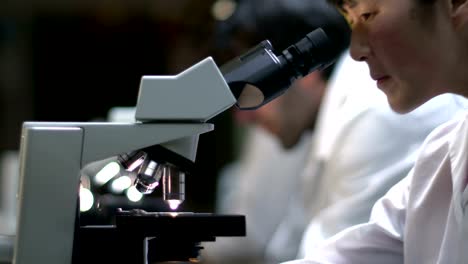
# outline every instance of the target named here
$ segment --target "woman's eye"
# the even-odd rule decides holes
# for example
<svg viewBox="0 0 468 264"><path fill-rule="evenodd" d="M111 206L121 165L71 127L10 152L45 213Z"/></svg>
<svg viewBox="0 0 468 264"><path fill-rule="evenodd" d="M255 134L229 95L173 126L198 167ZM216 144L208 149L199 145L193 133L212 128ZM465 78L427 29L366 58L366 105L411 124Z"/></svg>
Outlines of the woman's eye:
<svg viewBox="0 0 468 264"><path fill-rule="evenodd" d="M362 16L360 16L363 21L367 21L373 17L374 15L374 13L370 12L366 12L362 14L360 15Z"/></svg>

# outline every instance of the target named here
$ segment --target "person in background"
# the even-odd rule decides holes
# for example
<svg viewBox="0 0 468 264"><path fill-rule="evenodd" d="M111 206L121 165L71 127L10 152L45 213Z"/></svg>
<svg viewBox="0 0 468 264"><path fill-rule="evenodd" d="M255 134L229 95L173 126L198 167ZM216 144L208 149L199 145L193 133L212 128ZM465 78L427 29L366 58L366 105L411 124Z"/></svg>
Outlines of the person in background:
<svg viewBox="0 0 468 264"><path fill-rule="evenodd" d="M468 217L466 209L468 202L467 188L468 176L468 114L466 110L462 114L438 127L427 137L409 174L375 203L369 221L346 229L315 248L308 248L309 253L305 259L287 263L357 263L361 264L372 263L392 264L397 263L468 263ZM466 72L468 65L468 1L434 0L375 0L337 1L333 1L347 18L352 29L351 54L355 60L367 63L371 76L377 83L378 88L384 92L392 109L397 112L411 114L447 93L458 94L466 98L468 94L468 76ZM439 111L449 111L449 106Z"/></svg>
<svg viewBox="0 0 468 264"><path fill-rule="evenodd" d="M366 222L375 201L407 174L413 165L423 140L434 128L450 119L462 110L466 104L463 98L449 94L443 95L405 116L394 113L389 106L383 93L376 88L365 65L352 61L346 50L340 60L328 71L315 72L295 82L286 93L265 106L255 111L234 112L239 123L250 123L255 127L239 162L235 167L230 167L220 179L219 202L219 213L234 213L245 214L247 218L247 238L231 239L206 245L204 256L206 262L219 263L274 263L306 255L313 248L329 237L350 226ZM261 0L240 2L237 13L226 23L237 47L251 47L263 39L269 39L278 52L316 28L340 24L341 14L331 11L325 1ZM278 141L276 147L264 148L273 145L272 140L261 140L268 132Z"/></svg>

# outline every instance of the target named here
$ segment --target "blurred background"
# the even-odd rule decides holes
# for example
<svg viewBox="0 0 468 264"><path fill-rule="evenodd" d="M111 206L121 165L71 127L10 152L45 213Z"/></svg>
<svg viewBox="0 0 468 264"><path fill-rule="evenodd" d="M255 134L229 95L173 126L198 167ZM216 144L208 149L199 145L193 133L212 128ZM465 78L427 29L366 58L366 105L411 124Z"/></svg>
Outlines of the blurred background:
<svg viewBox="0 0 468 264"><path fill-rule="evenodd" d="M8 189L8 193L3 192L0 202L0 218L11 202L11 193L17 192L10 177L17 174L16 156L18 152L22 121L105 121L112 107L135 107L141 75L168 75L177 74L208 56L212 56L219 65L236 54L225 54L214 51L216 43L215 22L228 16L232 12L233 2L224 0L134 0L130 1L118 0L64 0L60 1L46 0L1 0L0 5L0 150L2 154L2 176L0 180L0 190ZM235 156L236 148L234 142L236 135L229 110L209 121L215 124L215 130L200 136L195 174L186 178L186 199L179 211L210 212L214 210L217 172ZM92 211L100 204L96 200L88 212Z"/></svg>

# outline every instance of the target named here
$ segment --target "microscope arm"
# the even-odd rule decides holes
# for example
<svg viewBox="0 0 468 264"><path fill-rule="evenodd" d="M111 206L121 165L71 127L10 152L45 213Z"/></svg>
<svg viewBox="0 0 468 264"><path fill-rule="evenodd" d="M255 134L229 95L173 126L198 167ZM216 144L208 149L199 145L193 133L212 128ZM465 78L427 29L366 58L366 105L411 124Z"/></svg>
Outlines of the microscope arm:
<svg viewBox="0 0 468 264"><path fill-rule="evenodd" d="M158 124L152 123L84 123L62 122L58 123L50 122L26 122L23 126L25 131L29 136L29 131L34 130L39 128L49 130L59 130L63 128L75 128L83 130L82 140L83 144L82 148L81 167L87 164L94 161L103 159L123 153L128 151L140 149L152 145L159 144L191 160L194 159L191 148L184 150L181 145L187 148L184 144L177 144L180 139L186 141L191 137L214 130L213 124L205 123L162 123ZM46 148L50 152L50 147ZM197 141L195 144L195 150Z"/></svg>

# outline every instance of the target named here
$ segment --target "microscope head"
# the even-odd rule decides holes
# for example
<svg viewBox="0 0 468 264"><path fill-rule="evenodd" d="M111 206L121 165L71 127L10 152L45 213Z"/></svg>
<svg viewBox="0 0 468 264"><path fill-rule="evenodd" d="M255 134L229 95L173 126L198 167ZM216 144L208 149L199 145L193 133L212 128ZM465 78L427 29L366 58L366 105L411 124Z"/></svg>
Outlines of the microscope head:
<svg viewBox="0 0 468 264"><path fill-rule="evenodd" d="M283 93L291 85L294 80L302 77L315 70L325 68L334 62L349 43L349 28L343 27L341 34L327 34L323 29L319 28L309 33L302 39L287 48L278 57L274 52L273 47L267 39L244 54L218 68L211 57L207 58L181 73L174 76L143 76L140 87L135 117L139 121L144 123L165 122L185 122L202 123L224 111L235 104L241 109L256 109L267 103ZM198 139L198 135L192 140L184 141L181 145L188 144L192 146L188 151L189 156L185 155L179 150L167 149L164 144L157 145L122 155L118 158L123 167L129 171L137 171L136 187L142 194L149 194L158 186L161 179L164 199L173 210L185 199L185 175L192 170Z"/></svg>
<svg viewBox="0 0 468 264"><path fill-rule="evenodd" d="M234 105L236 101L218 68L210 56L179 74L171 76L143 76L141 80L137 103L135 111L135 119L137 123L146 124L185 124L189 125L203 123ZM163 190L163 198L170 208L174 210L185 200L185 175L193 173L199 134L187 136L163 142L126 153L121 154L118 159L123 168L137 175L134 185L141 194L151 194L161 183Z"/></svg>

